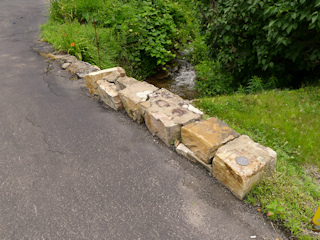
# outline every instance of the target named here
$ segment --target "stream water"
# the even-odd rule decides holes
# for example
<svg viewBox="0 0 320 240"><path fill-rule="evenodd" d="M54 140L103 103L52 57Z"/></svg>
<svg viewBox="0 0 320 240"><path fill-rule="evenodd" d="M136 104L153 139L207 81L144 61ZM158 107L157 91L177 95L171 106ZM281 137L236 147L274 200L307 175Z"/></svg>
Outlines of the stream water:
<svg viewBox="0 0 320 240"><path fill-rule="evenodd" d="M184 60L175 60L174 67L173 66L169 76L160 80L156 73L156 75L145 80L159 88L164 88L181 97L185 99L190 100L197 98L198 92L194 89L195 83L196 73L194 68L191 64Z"/></svg>

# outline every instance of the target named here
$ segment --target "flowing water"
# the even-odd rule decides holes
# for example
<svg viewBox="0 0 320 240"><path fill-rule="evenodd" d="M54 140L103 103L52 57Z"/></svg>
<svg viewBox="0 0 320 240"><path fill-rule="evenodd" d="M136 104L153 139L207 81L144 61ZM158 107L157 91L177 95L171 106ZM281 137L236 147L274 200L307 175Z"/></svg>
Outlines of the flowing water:
<svg viewBox="0 0 320 240"><path fill-rule="evenodd" d="M184 60L175 60L175 67L172 67L171 74L167 77L163 79L158 79L157 74L153 77L146 79L147 82L152 84L159 88L164 88L170 91L175 94L180 96L185 99L191 100L197 98L198 92L194 89L195 83L196 73L194 68L191 64Z"/></svg>

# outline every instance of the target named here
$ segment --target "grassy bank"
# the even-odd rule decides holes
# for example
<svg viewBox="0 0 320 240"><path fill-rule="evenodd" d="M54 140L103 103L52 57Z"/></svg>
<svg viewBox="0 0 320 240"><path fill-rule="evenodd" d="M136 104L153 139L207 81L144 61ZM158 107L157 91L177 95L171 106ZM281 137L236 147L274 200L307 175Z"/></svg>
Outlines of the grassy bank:
<svg viewBox="0 0 320 240"><path fill-rule="evenodd" d="M41 38L53 45L57 50L64 51L75 56L80 59L103 68L113 67L119 65L125 68L128 74L138 79L144 79L159 70L167 67L185 45L194 38L194 27L196 23L194 14L189 2L185 0L128 0L124 1L120 0L109 1L101 0L51 0L49 3L49 21L41 27L42 31ZM98 47L100 52L100 62L98 55ZM97 31L97 36L95 33L95 27Z"/></svg>
<svg viewBox="0 0 320 240"><path fill-rule="evenodd" d="M214 116L224 121L241 134L246 134L256 141L275 150L278 155L277 171L275 175L264 180L251 191L246 198L247 202L254 205L273 220L283 225L300 239L313 239L309 231L309 224L315 210L320 204L320 188L304 170L305 166L320 166L320 150L318 146L320 135L320 87L307 87L298 90L286 91L275 90L252 94L236 94L228 96L222 96L211 98L204 98L196 101L196 105L209 116Z"/></svg>

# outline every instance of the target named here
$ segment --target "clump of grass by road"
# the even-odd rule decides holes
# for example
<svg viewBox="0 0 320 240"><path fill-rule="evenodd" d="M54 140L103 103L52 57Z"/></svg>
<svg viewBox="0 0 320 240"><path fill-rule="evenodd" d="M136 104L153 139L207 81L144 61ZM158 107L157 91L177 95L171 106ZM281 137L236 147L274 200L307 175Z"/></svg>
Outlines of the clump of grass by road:
<svg viewBox="0 0 320 240"><path fill-rule="evenodd" d="M278 155L277 171L272 177L264 179L246 196L246 201L253 204L270 218L288 228L292 233L300 239L317 239L312 237L309 224L315 210L320 204L320 188L315 182L304 170L304 166L320 166L320 149L318 145L320 134L320 87L307 87L296 90L275 90L252 94L236 94L229 96L220 96L212 98L204 98L196 101L196 105L209 116L214 116L224 121L241 134L246 134L256 141L275 150Z"/></svg>
<svg viewBox="0 0 320 240"><path fill-rule="evenodd" d="M41 26L42 34L41 32L42 39L52 44L55 49L64 51L75 56L80 60L99 65L97 50L95 43L95 30L93 25L85 24L81 24L76 20L62 24L51 19L49 19L47 23ZM99 43L101 54L100 56L101 60L101 69L110 68L116 66L121 54L121 38L114 34L111 29L105 29L97 28L97 33L99 37Z"/></svg>

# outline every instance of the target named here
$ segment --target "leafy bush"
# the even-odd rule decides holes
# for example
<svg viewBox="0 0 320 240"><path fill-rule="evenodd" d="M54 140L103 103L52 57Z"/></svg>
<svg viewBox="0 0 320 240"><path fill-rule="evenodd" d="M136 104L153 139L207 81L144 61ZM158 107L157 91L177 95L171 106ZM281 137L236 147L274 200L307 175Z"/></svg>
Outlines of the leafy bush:
<svg viewBox="0 0 320 240"><path fill-rule="evenodd" d="M196 89L200 92L200 96L212 96L227 93L232 90L231 85L233 79L231 75L223 71L221 63L217 61L204 61L199 64L195 66L197 73Z"/></svg>
<svg viewBox="0 0 320 240"><path fill-rule="evenodd" d="M94 17L98 30L99 41L105 42L103 38L103 32L107 31L109 37L111 33L113 39L117 39L120 41L115 45L119 56L112 60L120 64L129 66L130 70L135 72L137 78L143 78L153 73L158 68L162 68L166 66L168 62L174 59L179 48L188 40L191 29L188 25L187 20L191 18L187 16L186 7L181 7L181 3L185 0L176 1L170 0L129 0L123 1L117 0L113 1L101 0L52 0L50 3L50 16L52 21L59 23L65 26L72 25L75 21L83 25L92 26ZM85 54L81 49L76 49L76 45L68 51L77 56L81 56ZM86 41L87 47L90 41L91 48L95 48L94 31ZM110 48L105 53L102 48L101 55L109 55ZM48 31L44 31L43 37L49 39L46 35ZM67 50L64 46L61 50ZM99 47L103 48L101 42ZM43 29L47 28L44 25Z"/></svg>
<svg viewBox="0 0 320 240"><path fill-rule="evenodd" d="M293 0L289 1L271 0L218 0L214 1L202 0L199 6L202 22L202 33L206 33L206 38L209 49L209 56L215 60L221 62L223 69L232 74L238 86L241 84L246 86L251 76L259 76L266 79L274 75L279 79L278 87L289 87L287 86L299 87L302 82L317 76L320 71L320 11L320 0Z"/></svg>

